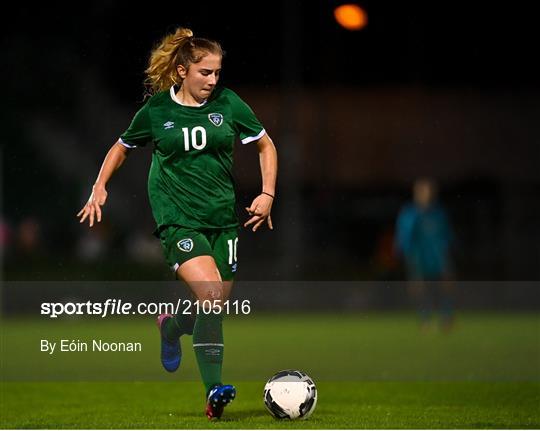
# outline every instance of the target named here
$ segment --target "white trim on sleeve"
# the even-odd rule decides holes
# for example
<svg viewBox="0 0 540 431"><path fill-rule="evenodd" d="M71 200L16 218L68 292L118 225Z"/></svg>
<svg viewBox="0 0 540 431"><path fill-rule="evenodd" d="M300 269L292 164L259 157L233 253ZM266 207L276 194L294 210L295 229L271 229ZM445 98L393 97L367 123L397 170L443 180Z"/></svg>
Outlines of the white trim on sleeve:
<svg viewBox="0 0 540 431"><path fill-rule="evenodd" d="M259 140L266 132L264 128L263 128L261 132L257 135L252 137L247 137L241 140L242 144L247 144L254 141Z"/></svg>
<svg viewBox="0 0 540 431"><path fill-rule="evenodd" d="M120 137L118 140L119 143L127 148L132 149L137 147L136 145L132 145L125 143Z"/></svg>

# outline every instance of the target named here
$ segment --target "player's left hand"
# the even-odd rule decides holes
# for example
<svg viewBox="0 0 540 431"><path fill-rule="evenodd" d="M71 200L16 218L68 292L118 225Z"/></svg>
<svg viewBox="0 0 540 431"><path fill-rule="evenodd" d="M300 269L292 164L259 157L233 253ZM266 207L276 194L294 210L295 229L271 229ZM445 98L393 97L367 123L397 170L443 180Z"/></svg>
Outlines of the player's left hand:
<svg viewBox="0 0 540 431"><path fill-rule="evenodd" d="M259 194L253 201L250 207L245 208L248 213L251 217L244 225L244 227L251 225L253 225L252 230L254 233L259 227L266 219L269 229L273 229L271 217L271 209L273 202L273 198L266 194Z"/></svg>

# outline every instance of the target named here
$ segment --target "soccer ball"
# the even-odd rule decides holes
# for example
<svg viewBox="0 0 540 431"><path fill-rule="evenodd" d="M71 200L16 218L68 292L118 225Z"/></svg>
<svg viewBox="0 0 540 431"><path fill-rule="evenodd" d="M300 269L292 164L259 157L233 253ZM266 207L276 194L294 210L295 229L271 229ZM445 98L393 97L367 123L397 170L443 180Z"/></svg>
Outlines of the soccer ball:
<svg viewBox="0 0 540 431"><path fill-rule="evenodd" d="M275 418L280 419L306 419L312 414L315 408L317 400L317 392L315 384L311 378L304 372L296 370L285 370L277 373L269 379L264 388L264 402L267 409Z"/></svg>

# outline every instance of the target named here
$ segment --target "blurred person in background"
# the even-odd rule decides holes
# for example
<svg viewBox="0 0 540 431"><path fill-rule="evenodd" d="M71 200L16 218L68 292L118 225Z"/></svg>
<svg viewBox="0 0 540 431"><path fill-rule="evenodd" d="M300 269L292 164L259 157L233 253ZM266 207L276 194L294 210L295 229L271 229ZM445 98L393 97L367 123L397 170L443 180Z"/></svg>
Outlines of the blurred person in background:
<svg viewBox="0 0 540 431"><path fill-rule="evenodd" d="M438 188L434 180L427 178L422 178L415 181L413 188L413 201L404 205L399 212L396 223L395 246L397 254L404 260L408 282L408 290L418 310L422 329L429 329L434 312L438 311L440 315L439 325L442 330L450 330L454 321L454 301L453 297L454 285L452 281L454 277L453 263L451 257L451 247L453 240L453 234L449 219L445 210L439 203L437 198Z"/></svg>
<svg viewBox="0 0 540 431"><path fill-rule="evenodd" d="M21 257L28 258L32 257L37 258L43 252L42 247L42 224L38 218L32 216L28 216L21 220L17 228L17 235L16 240L17 252Z"/></svg>
<svg viewBox="0 0 540 431"><path fill-rule="evenodd" d="M238 136L243 144L254 143L258 148L262 181L261 192L246 209L250 218L244 223L255 231L265 222L272 230L271 211L274 198L277 172L277 154L274 144L249 106L235 93L229 89L217 86L222 66L223 51L218 42L194 37L191 29L179 28L173 33L165 36L151 52L145 82L149 98L135 115L130 125L106 155L89 200L78 214L81 224L88 218L90 227L101 220L103 207L107 198L106 184L134 148L153 143L152 158L148 181L149 198L156 223L155 235L160 238L165 257L177 278L186 282L195 298L207 309L195 315L181 313L175 316L165 314L158 317L161 341L161 363L168 372L177 371L181 360L180 337L185 334L192 335L195 354L206 392L206 414L209 419L221 417L224 407L237 395L234 386L221 384L223 353L222 304L229 298L237 265L238 219L235 210L235 197L232 172L234 142Z"/></svg>

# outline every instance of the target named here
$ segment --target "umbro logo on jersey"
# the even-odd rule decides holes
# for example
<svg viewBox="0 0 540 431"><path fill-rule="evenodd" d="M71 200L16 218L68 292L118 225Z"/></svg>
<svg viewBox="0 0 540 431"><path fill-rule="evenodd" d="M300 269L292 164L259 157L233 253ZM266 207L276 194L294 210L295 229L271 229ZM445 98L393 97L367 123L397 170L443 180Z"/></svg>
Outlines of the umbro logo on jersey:
<svg viewBox="0 0 540 431"><path fill-rule="evenodd" d="M174 122L170 121L167 122L163 124L165 130L174 128Z"/></svg>
<svg viewBox="0 0 540 431"><path fill-rule="evenodd" d="M181 239L177 244L178 248L182 251L186 252L190 252L193 248L193 243L192 239Z"/></svg>
<svg viewBox="0 0 540 431"><path fill-rule="evenodd" d="M223 115L219 113L212 113L208 115L208 117L209 119L214 126L219 127L223 122Z"/></svg>

